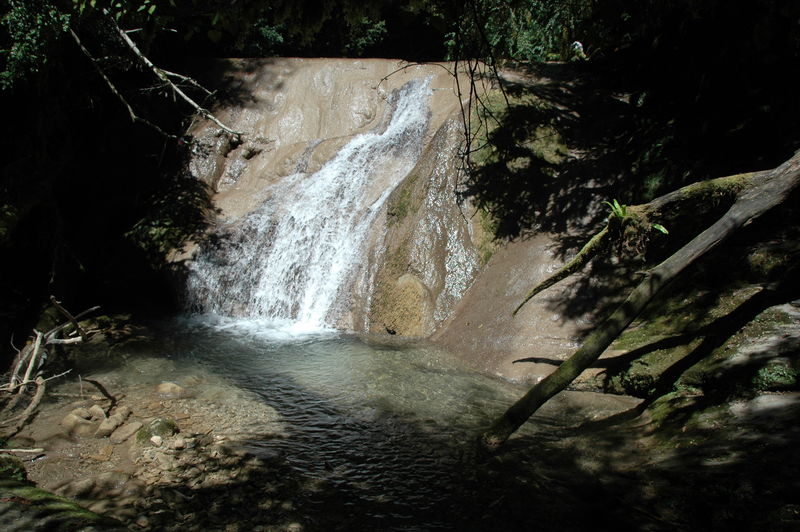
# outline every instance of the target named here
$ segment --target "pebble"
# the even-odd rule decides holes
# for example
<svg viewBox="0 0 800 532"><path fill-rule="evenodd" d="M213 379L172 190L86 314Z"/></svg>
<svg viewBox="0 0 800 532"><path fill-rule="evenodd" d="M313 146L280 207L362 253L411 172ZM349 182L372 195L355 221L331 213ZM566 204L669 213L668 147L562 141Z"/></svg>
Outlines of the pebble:
<svg viewBox="0 0 800 532"><path fill-rule="evenodd" d="M97 454L89 455L88 458L101 462L105 462L109 460L113 454L114 447L111 445L106 445L101 448Z"/></svg>
<svg viewBox="0 0 800 532"><path fill-rule="evenodd" d="M102 438L110 435L124 422L124 417L120 416L119 414L115 414L103 420L100 424L95 433L95 437Z"/></svg>
<svg viewBox="0 0 800 532"><path fill-rule="evenodd" d="M150 438L150 442L154 445L157 446L161 446L163 442L163 438L159 435L155 435Z"/></svg>
<svg viewBox="0 0 800 532"><path fill-rule="evenodd" d="M175 458L165 453L160 452L155 455L156 461L162 470L169 470L173 468L175 464Z"/></svg>

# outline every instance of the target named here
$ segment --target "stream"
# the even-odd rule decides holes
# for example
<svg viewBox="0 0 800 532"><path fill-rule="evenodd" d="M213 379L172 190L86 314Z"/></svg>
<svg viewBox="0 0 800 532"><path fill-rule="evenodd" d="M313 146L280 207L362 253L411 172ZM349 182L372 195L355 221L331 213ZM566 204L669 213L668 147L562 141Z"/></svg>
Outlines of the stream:
<svg viewBox="0 0 800 532"><path fill-rule="evenodd" d="M575 514L569 508L570 501L578 501L582 508L597 506L597 501L582 500L574 464L563 463L566 450L559 440L575 434L575 427L585 420L619 411L622 403L600 395L565 392L549 403L521 430L507 451L491 458L479 454L473 444L476 434L524 392L525 387L470 371L452 355L432 345L419 342L373 343L352 334L331 331L297 334L261 321L194 317L171 322L147 349L161 353L173 362L174 373L157 377L181 382L187 375L208 374L222 379L276 410L286 431L279 438L265 428L263 438L254 435L236 443L260 458L285 461L297 475L318 487L301 491L299 504L311 522L323 529L376 530L501 529L533 522L542 530L584 529L590 514L596 519L596 510Z"/></svg>
<svg viewBox="0 0 800 532"><path fill-rule="evenodd" d="M567 443L580 423L630 408L631 403L597 394L562 393L539 411L500 456L483 457L474 446L477 435L526 391L526 387L474 372L453 355L425 342L400 341L387 334L375 341L344 331L369 329L363 310L374 303L375 256L383 261L389 225L386 204L390 194L404 182L413 183L423 171L428 179L437 172L420 163L432 120L433 78L431 73L410 80L386 96L384 111L369 130L354 136L327 162L310 172L306 157L258 193L263 202L244 216L218 220L213 235L190 260L186 290L187 307L200 315L168 324L153 349L174 361L179 374L160 376L181 383L180 370L192 375L199 368L252 395L277 412L285 431L278 437L269 427L250 426L251 436L237 443L258 457L283 461L310 486L298 495L304 519L321 530L502 530L506 529L583 530L601 515L614 514L602 496L581 494L598 483L577 466ZM430 312L436 293L455 302L469 285L476 255L448 237L450 226L426 225L425 235L438 235L447 245L436 255L404 258L403 273L417 273L420 302L387 299L390 308L412 307L415 313ZM301 115L287 115L286 123L300 127ZM425 194L434 199L441 185L427 187ZM310 139L308 155L319 145L319 139ZM438 308L437 320L447 318L448 312ZM457 154L458 144L443 148Z"/></svg>

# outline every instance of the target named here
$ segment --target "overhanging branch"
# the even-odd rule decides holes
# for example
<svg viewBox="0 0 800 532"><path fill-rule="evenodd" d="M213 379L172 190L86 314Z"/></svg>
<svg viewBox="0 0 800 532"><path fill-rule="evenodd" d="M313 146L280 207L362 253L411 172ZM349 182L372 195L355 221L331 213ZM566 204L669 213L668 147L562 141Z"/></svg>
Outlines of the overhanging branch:
<svg viewBox="0 0 800 532"><path fill-rule="evenodd" d="M103 11L107 17L118 35L139 60L157 77L162 81L169 86L172 91L192 107L194 110L232 136L239 138L243 135L243 133L232 129L223 123L218 119L209 111L201 106L190 97L174 83L169 79L170 75L175 76L179 76L184 81L189 81L194 84L199 86L199 84L190 78L165 71L159 68L146 56L141 52L135 42L130 38L128 34L119 27L113 17L108 16L108 11Z"/></svg>

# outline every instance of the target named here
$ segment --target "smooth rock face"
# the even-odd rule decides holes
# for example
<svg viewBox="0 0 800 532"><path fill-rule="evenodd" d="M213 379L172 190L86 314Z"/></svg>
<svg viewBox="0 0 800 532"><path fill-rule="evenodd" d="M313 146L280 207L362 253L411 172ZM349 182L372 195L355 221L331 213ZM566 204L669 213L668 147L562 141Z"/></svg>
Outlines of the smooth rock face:
<svg viewBox="0 0 800 532"><path fill-rule="evenodd" d="M479 371L504 377L517 381L536 382L555 370L559 361L564 359L578 347L582 330L589 324L566 318L564 306L574 296L572 289L576 276L556 285L532 300L513 318L512 313L531 288L560 268L564 261L555 254L556 243L549 235L537 235L528 239L510 243L497 251L471 287L446 325L433 336L434 341L457 353Z"/></svg>
<svg viewBox="0 0 800 532"><path fill-rule="evenodd" d="M460 178L458 152L452 148L459 145L461 132L459 120L452 118L443 124L406 180L389 197L386 230L380 245L375 247L371 261L376 265L370 304L366 313L365 330L378 334L393 331L400 336L427 337L450 316L463 295L472 283L479 269L477 248L482 237L479 225L466 219L462 212L474 210L467 202L459 204L454 194Z"/></svg>
<svg viewBox="0 0 800 532"><path fill-rule="evenodd" d="M116 429L110 436L110 441L116 444L121 443L125 441L136 433L142 426L141 422L136 421L134 422L128 423Z"/></svg>
<svg viewBox="0 0 800 532"><path fill-rule="evenodd" d="M487 265L480 264L478 249L493 237L484 234L476 209L456 193L463 181L458 153L463 137L460 103L452 76L438 65L410 65L401 61L336 59L272 59L226 61L229 88L247 96L245 104L233 104L218 111L217 116L234 129L246 132L240 144L234 144L211 122L198 121L192 130L191 174L212 187L220 228L234 228L262 214L259 210L288 179L304 184L360 135L379 135L388 127L400 88L412 80L430 79L429 116L421 136L422 150L411 171L398 183L388 181L382 168L376 168L363 196L380 207L355 272L349 277L325 319L326 326L383 336L428 337L464 359L479 371L519 381L539 381L577 348L585 331L595 322L592 314L577 315L568 308L569 299L579 296L572 278L541 294L512 319L511 313L530 288L557 270L567 260L553 235L537 234L516 242L500 245ZM201 261L204 250L189 246L186 253L173 255L176 261L186 260L190 270ZM189 277L190 294L219 287L221 275L210 275L193 286ZM253 317L237 303L228 305L219 314ZM233 274L243 265L234 259ZM290 271L303 276L302 266ZM346 211L349 205L330 207ZM221 235L238 235L233 229Z"/></svg>
<svg viewBox="0 0 800 532"><path fill-rule="evenodd" d="M461 107L452 76L439 65L416 65L390 60L311 59L278 59L267 61L233 61L229 63L230 84L249 97L247 104L223 109L217 114L226 124L247 133L241 145L226 144L215 125L200 122L192 132L195 141L189 170L217 192L213 199L228 232L239 224L252 223L261 206L293 179L308 183L320 171L340 164L336 158L360 139L374 138L392 130L398 116L404 116L402 94L410 84L421 83L428 88L425 96L414 99L425 115L425 127L398 138L395 145L380 147L387 160L369 168L368 185L360 197L376 217L364 239L365 245L353 271L348 273L324 317L325 326L386 334L389 329L402 336L427 336L445 319L479 270L471 222L464 217L455 191L459 176L457 158L460 143L458 117ZM211 289L201 273L190 278L190 292L207 294ZM243 309L224 303L222 313L250 317L252 304ZM330 204L329 210L348 212L351 206ZM365 152L354 151L352 160L358 164ZM402 189L404 193L387 200L388 193ZM397 182L398 170L408 172ZM193 304L204 305L205 295Z"/></svg>

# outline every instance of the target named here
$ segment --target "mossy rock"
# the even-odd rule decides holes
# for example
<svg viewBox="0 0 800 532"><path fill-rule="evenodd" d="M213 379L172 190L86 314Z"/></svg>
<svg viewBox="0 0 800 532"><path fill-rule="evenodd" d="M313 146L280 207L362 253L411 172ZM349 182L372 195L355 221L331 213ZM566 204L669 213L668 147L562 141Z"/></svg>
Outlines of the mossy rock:
<svg viewBox="0 0 800 532"><path fill-rule="evenodd" d="M178 424L172 418L156 418L150 422L149 427L153 435L164 437L170 436L179 432Z"/></svg>
<svg viewBox="0 0 800 532"><path fill-rule="evenodd" d="M179 428L176 422L170 418L155 418L148 424L139 429L136 435L136 439L137 443L144 444L149 442L151 437L155 436L159 436L163 438L171 436L179 432Z"/></svg>
<svg viewBox="0 0 800 532"><path fill-rule="evenodd" d="M798 384L798 371L791 367L787 360L775 360L768 363L757 372L753 379L753 385L754 389L762 391L777 391L797 388Z"/></svg>
<svg viewBox="0 0 800 532"><path fill-rule="evenodd" d="M8 479L20 481L23 481L27 480L27 473L21 460L11 455L3 453L4 454L0 454L0 479Z"/></svg>

